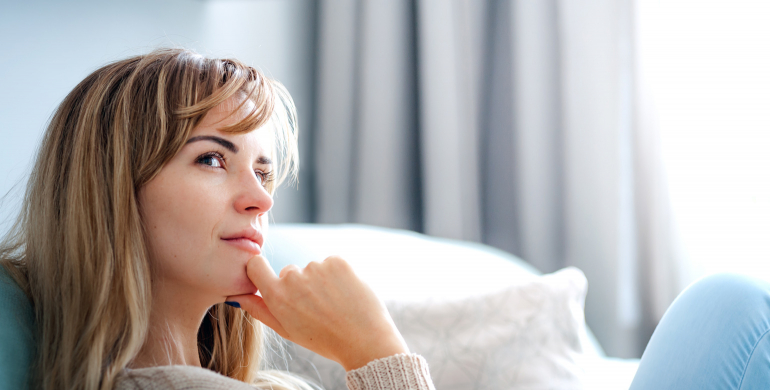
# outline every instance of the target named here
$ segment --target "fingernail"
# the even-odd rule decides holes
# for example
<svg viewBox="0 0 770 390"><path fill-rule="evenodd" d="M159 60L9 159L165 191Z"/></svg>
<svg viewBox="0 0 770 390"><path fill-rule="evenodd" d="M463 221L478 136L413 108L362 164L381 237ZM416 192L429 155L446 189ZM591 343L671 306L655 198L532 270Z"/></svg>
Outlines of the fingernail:
<svg viewBox="0 0 770 390"><path fill-rule="evenodd" d="M237 302L231 301L227 301L224 303L235 308L241 308L240 304Z"/></svg>

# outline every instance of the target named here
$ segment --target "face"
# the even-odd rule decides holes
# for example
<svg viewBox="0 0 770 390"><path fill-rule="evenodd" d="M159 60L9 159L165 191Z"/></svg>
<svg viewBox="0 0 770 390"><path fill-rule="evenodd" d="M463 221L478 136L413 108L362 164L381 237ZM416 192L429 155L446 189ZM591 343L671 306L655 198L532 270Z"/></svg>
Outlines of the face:
<svg viewBox="0 0 770 390"><path fill-rule="evenodd" d="M237 105L233 99L211 110L193 131L187 142L178 154L162 168L160 172L139 191L140 209L147 233L155 284L164 289L173 289L188 296L209 300L208 304L224 301L226 296L257 292L246 274L246 263L253 256L261 253L263 229L267 227L267 214L274 201L264 185L271 179L273 167L270 158L273 145L272 132L268 126L243 134L232 134L221 132L221 128L238 122L252 106L247 105L240 111L228 116Z"/></svg>

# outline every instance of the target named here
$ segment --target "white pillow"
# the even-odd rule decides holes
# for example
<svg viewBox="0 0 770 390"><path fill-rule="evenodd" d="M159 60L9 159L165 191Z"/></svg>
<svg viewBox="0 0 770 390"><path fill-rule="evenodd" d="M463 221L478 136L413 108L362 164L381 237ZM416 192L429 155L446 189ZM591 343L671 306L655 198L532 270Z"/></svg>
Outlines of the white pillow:
<svg viewBox="0 0 770 390"><path fill-rule="evenodd" d="M567 268L555 273L539 277L519 279L508 287L469 296L463 293L463 284L455 285L457 294L438 296L434 295L426 300L384 298L389 311L412 352L419 353L426 358L436 388L444 390L490 389L501 390L581 389L582 370L579 363L582 358L581 336L585 333L583 307L587 283L581 271L575 268ZM291 343L287 349L292 358L288 362L288 369L318 382L328 390L345 390L344 370L337 364Z"/></svg>

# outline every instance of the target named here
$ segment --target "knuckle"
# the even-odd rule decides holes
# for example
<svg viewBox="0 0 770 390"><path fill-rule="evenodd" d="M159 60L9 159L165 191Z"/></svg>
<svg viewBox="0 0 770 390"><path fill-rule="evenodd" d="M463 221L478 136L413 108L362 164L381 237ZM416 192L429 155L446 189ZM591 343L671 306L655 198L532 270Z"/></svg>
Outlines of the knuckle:
<svg viewBox="0 0 770 390"><path fill-rule="evenodd" d="M339 256L337 255L333 255L328 257L323 262L329 265L336 265L340 263L345 261Z"/></svg>
<svg viewBox="0 0 770 390"><path fill-rule="evenodd" d="M281 270L281 271L279 275L280 278L295 278L299 275L301 271L300 270L296 265L291 264L286 266Z"/></svg>
<svg viewBox="0 0 770 390"><path fill-rule="evenodd" d="M320 265L321 264L315 261L310 261L305 267L306 270L311 270L309 271L316 270Z"/></svg>
<svg viewBox="0 0 770 390"><path fill-rule="evenodd" d="M326 262L332 267L338 269L347 269L350 267L348 263L342 257L338 256L334 255L336 256L331 256L326 259L325 262Z"/></svg>

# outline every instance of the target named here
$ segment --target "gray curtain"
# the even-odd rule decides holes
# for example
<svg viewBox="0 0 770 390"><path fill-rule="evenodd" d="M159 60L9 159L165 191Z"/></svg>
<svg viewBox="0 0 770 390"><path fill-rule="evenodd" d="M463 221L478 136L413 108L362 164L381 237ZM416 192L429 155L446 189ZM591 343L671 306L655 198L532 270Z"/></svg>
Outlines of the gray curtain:
<svg viewBox="0 0 770 390"><path fill-rule="evenodd" d="M546 273L571 264L582 269L590 282L585 312L588 323L610 355L625 357L639 356L658 319L680 289L676 249L656 137L636 70L634 31L634 3L630 0L588 0L499 1L465 0L323 0L318 2L315 118L312 137L312 163L303 167L312 169L314 221L324 223L352 222L415 230L437 236L484 242L518 255Z"/></svg>

